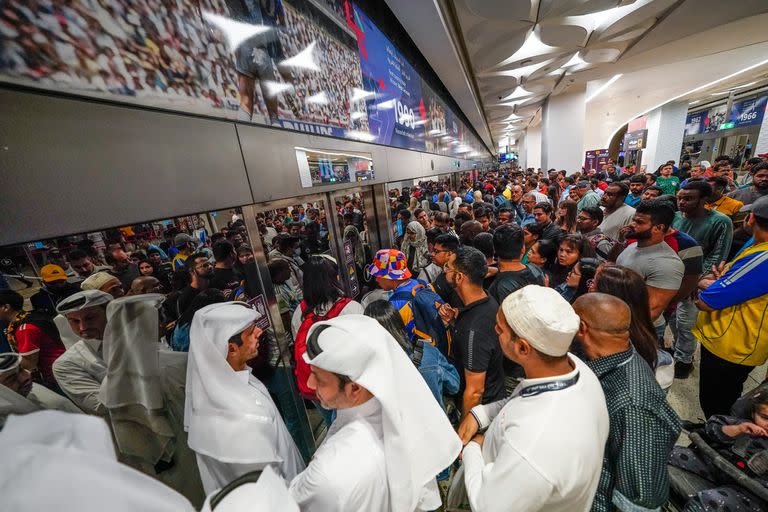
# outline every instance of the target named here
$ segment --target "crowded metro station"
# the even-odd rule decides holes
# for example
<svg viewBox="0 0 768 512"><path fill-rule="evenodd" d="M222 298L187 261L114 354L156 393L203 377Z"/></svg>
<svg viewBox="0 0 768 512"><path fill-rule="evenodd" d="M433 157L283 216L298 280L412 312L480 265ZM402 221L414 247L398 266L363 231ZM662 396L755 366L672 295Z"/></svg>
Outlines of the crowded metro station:
<svg viewBox="0 0 768 512"><path fill-rule="evenodd" d="M0 7L0 415L0 511L440 512L768 512L768 79L768 1L759 0L133 0L5 0Z"/></svg>

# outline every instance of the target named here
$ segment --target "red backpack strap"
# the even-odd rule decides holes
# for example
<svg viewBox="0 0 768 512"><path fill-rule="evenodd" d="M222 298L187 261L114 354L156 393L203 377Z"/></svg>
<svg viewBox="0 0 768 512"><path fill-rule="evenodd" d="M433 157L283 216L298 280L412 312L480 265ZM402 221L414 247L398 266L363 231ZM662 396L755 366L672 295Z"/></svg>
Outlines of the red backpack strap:
<svg viewBox="0 0 768 512"><path fill-rule="evenodd" d="M353 300L347 297L343 297L336 301L336 302L328 312L323 316L319 319L324 320L334 318L340 315L341 311Z"/></svg>

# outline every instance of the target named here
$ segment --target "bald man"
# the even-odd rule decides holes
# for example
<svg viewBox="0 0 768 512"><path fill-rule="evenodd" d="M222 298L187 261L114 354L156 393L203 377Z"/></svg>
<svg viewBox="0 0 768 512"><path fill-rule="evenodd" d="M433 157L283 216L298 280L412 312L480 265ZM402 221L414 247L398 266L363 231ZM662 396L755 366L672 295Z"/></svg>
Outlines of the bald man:
<svg viewBox="0 0 768 512"><path fill-rule="evenodd" d="M140 295L154 293L163 293L163 289L161 283L157 278L150 276L141 276L133 279L128 295Z"/></svg>
<svg viewBox="0 0 768 512"><path fill-rule="evenodd" d="M633 348L629 336L631 313L629 306L617 297L600 293L591 293L580 296L572 306L581 319L575 339L582 346L587 359L587 364L597 376L604 391L610 420L610 428L599 486L592 507L592 512L606 512L612 510L658 510L668 500L669 488L667 461L681 429L680 419L666 402L665 395L657 383L652 370Z"/></svg>

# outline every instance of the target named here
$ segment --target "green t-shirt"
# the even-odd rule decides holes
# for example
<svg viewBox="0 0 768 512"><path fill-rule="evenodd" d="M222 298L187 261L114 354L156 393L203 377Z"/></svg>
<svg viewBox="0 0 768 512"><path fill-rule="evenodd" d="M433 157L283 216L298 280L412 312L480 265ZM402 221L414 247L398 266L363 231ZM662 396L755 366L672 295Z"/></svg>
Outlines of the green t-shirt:
<svg viewBox="0 0 768 512"><path fill-rule="evenodd" d="M661 187L663 195L675 195L679 188L680 182L679 178L672 176L667 178L660 176L656 180L656 186Z"/></svg>

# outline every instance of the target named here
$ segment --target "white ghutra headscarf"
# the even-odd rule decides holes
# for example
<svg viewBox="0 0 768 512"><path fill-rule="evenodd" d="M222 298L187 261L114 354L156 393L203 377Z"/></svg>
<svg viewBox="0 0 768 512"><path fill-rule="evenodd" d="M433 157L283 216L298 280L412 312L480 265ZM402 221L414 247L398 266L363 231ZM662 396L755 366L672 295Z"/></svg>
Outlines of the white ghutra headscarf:
<svg viewBox="0 0 768 512"><path fill-rule="evenodd" d="M107 305L107 325L105 329L103 345L103 356L108 370L100 388L99 399L108 410L118 449L126 461L146 463L153 466L161 460L171 461L174 449L174 434L168 415L163 390L163 378L159 364L160 326L159 308L165 296L158 294L145 294L115 299Z"/></svg>
<svg viewBox="0 0 768 512"><path fill-rule="evenodd" d="M21 416L10 416L0 434L0 451L3 455L3 463L0 467L0 493L4 510L55 510L59 512L100 512L107 509L111 512L191 512L195 510L186 498L157 480L118 462L116 458L109 429L103 418L81 414L73 414L55 411L41 411Z"/></svg>
<svg viewBox="0 0 768 512"><path fill-rule="evenodd" d="M370 391L381 404L384 452L386 460L391 509L397 511L411 511L416 509L426 487L435 481L435 476L455 460L461 449L461 442L424 380L409 358L387 330L374 319L361 315L346 315L314 324L308 334L308 340L312 338L312 332L322 326L327 326L316 338L317 346L309 347L304 356L306 362L324 370L344 375Z"/></svg>
<svg viewBox="0 0 768 512"><path fill-rule="evenodd" d="M188 446L196 452L227 463L255 464L282 461L277 450L277 434L275 418L271 408L262 403L262 398L255 388L245 385L226 360L228 341L231 337L244 331L260 317L259 312L242 302L226 302L207 306L196 312L191 323L189 358L187 369L184 427L188 434Z"/></svg>

